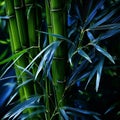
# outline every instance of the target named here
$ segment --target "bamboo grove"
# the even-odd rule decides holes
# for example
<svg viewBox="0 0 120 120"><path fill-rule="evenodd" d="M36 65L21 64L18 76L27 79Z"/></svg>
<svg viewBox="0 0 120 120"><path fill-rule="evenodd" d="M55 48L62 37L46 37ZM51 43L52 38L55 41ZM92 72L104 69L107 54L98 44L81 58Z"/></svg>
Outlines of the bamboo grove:
<svg viewBox="0 0 120 120"><path fill-rule="evenodd" d="M104 76L111 75L111 71L118 70L116 67L112 70L107 69L114 65L116 61L118 62L117 57L115 60L112 56L107 50L113 52L114 48L110 49L109 39L118 39L118 35L120 32L120 19L119 14L120 8L116 8L120 2L116 0L99 0L97 1L91 0L26 0L5 0L5 8L7 17L7 25L10 39L10 43L12 54L12 56L0 62L2 64L9 62L9 66L6 71L13 66L15 70L16 82L17 84L14 91L9 99L8 104L14 103L14 99L17 100L14 107L4 115L3 120L7 119L7 118L15 120L17 119L24 120L77 120L82 119L89 120L100 120L101 116L108 114L110 110L113 110L113 108L108 108L107 112L101 114L95 111L95 106L90 109L88 103L91 104L91 100L94 93L92 89L97 93L97 98L104 96L100 87L101 79L104 79ZM117 50L119 45L114 43ZM5 72L4 73L0 79L4 76ZM118 75L120 73L114 72ZM115 56L119 56L117 53ZM99 94L99 89L101 90ZM92 87L95 86L95 89Z"/></svg>
<svg viewBox="0 0 120 120"><path fill-rule="evenodd" d="M43 17L42 14L45 14L45 10L46 12L46 16L48 27L48 32L53 34L57 34L61 35L65 37L66 35L66 10L65 1L63 0L57 1L59 0L51 0L50 3L46 0L45 2L46 10L43 9L45 8L41 8L40 4L38 4L39 0L5 0L7 14L9 18L8 24L10 36L11 47L13 55L20 52L21 51L28 48L31 48L29 52L25 53L16 62L14 66L16 71L16 75L18 76L18 84L21 84L27 82L28 76L28 75L23 69L24 73L19 67L20 67L24 69L29 65L34 57L42 50L39 46L43 46L39 44L44 41L40 39L42 38L39 32L40 31L41 31ZM66 54L67 50L64 41L57 49L53 58L52 67L52 75L54 88L55 96L51 96L54 97L54 101L57 107L57 111L65 102L63 96L64 92L64 88L66 69ZM44 101L46 105L46 114L45 116L47 120L50 120L50 115L52 115L55 108L51 106L50 99L50 94L52 94L53 90L51 90L50 85L50 81L46 76L45 79L45 86L43 86L45 90L41 89L37 82L32 81L20 88L19 93L21 101L28 100L31 95L37 95L42 96L43 92L45 95ZM49 43L50 44L55 41L60 41L60 38L54 37L48 35ZM31 71L34 77L36 73L38 68L38 66L37 65L33 65ZM29 113L29 114L35 110L29 109L25 111ZM36 61L38 62L42 59L40 58ZM38 118L33 118L36 119L40 119L38 114ZM39 79L40 75L35 79ZM51 109L52 107L53 111Z"/></svg>

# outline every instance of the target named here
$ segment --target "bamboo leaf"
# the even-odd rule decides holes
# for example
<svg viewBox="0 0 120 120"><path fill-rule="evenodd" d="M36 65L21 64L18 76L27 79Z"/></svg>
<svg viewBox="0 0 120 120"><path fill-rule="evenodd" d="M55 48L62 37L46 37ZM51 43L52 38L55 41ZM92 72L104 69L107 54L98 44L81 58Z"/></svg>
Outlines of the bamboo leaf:
<svg viewBox="0 0 120 120"><path fill-rule="evenodd" d="M108 58L114 65L115 63L115 62L110 54L102 48L100 46L93 44L97 51L98 51Z"/></svg>
<svg viewBox="0 0 120 120"><path fill-rule="evenodd" d="M46 112L45 111L45 107L42 105L40 105L39 108L40 109L33 112L30 114L22 114L17 118L20 120L25 120L33 118L33 120L36 115Z"/></svg>
<svg viewBox="0 0 120 120"><path fill-rule="evenodd" d="M57 45L61 44L61 41L57 41L53 42L46 47L39 53L37 55L29 64L22 72L21 74L22 76L23 72L27 70L31 65L35 63L35 62L45 51L49 49L55 45Z"/></svg>
<svg viewBox="0 0 120 120"><path fill-rule="evenodd" d="M55 37L61 40L64 40L69 43L74 45L74 43L65 37L59 34L55 34L42 31L36 30L36 31L44 34L49 35L53 37Z"/></svg>
<svg viewBox="0 0 120 120"><path fill-rule="evenodd" d="M38 96L34 96L36 97L32 97L27 100L24 102L19 104L10 110L2 119L3 120L8 118L11 119L12 117L12 120L15 120L21 113L22 112L27 108L34 107L36 107L36 105L35 105L38 100L40 100L40 97Z"/></svg>
<svg viewBox="0 0 120 120"><path fill-rule="evenodd" d="M120 29L120 24L118 23L113 23L115 24L110 24L102 25L94 27L95 26L90 27L89 30L111 30Z"/></svg>
<svg viewBox="0 0 120 120"><path fill-rule="evenodd" d="M13 60L22 55L28 51L28 49L25 49L21 51L17 53L16 53L10 57L7 58L1 61L0 60L0 65L3 64L4 64L11 61L12 60Z"/></svg>
<svg viewBox="0 0 120 120"><path fill-rule="evenodd" d="M91 63L93 62L91 60L90 57L85 53L86 52L81 49L79 49L78 52L78 54L85 58L87 60Z"/></svg>
<svg viewBox="0 0 120 120"><path fill-rule="evenodd" d="M46 51L45 54L42 59L38 67L38 69L35 76L35 81L37 79L38 75L44 67L45 66L45 62L47 59L50 52L50 49Z"/></svg>
<svg viewBox="0 0 120 120"><path fill-rule="evenodd" d="M73 80L68 82L68 87L69 87L75 84L76 83L81 81L86 78L90 75L90 72L87 72L83 74L77 78ZM78 86L79 86L79 85L78 84Z"/></svg>
<svg viewBox="0 0 120 120"><path fill-rule="evenodd" d="M88 31L87 30L87 35L89 39L91 42L95 39L92 33Z"/></svg>
<svg viewBox="0 0 120 120"><path fill-rule="evenodd" d="M86 89L88 85L94 76L97 70L97 69L96 65L95 68L91 71L86 85L85 88Z"/></svg>
<svg viewBox="0 0 120 120"><path fill-rule="evenodd" d="M4 50L0 55L0 61L2 61L4 59L8 52L8 49Z"/></svg>
<svg viewBox="0 0 120 120"><path fill-rule="evenodd" d="M64 120L69 120L69 118L64 109L60 109L60 112Z"/></svg>
<svg viewBox="0 0 120 120"><path fill-rule="evenodd" d="M60 44L60 42L56 42L56 44L53 44L53 46L45 52L45 53L39 65L37 72L35 76L35 80L36 79L38 75L43 68L47 59L52 56L53 56L53 55L57 48ZM50 56L50 54L51 54L51 55Z"/></svg>
<svg viewBox="0 0 120 120"><path fill-rule="evenodd" d="M99 40L103 40L113 36L116 34L120 33L120 29L116 29L114 30L110 30L107 32L101 35L98 39Z"/></svg>
<svg viewBox="0 0 120 120"><path fill-rule="evenodd" d="M75 113L77 113L87 115L95 115L100 116L100 114L96 112L91 111L82 109L70 107L64 107L62 108L66 111L69 111Z"/></svg>
<svg viewBox="0 0 120 120"><path fill-rule="evenodd" d="M105 15L105 17L104 17L92 26L93 27L95 28L96 27L102 24L112 17L116 12L117 9L112 10L109 14Z"/></svg>
<svg viewBox="0 0 120 120"><path fill-rule="evenodd" d="M98 91L101 77L103 67L104 59L102 59L97 66L97 70L96 83L96 88L95 86L96 91Z"/></svg>
<svg viewBox="0 0 120 120"><path fill-rule="evenodd" d="M87 18L85 22L84 27L86 27L92 20L95 16L97 12L97 11L103 4L105 0L100 0L100 1L93 10Z"/></svg>

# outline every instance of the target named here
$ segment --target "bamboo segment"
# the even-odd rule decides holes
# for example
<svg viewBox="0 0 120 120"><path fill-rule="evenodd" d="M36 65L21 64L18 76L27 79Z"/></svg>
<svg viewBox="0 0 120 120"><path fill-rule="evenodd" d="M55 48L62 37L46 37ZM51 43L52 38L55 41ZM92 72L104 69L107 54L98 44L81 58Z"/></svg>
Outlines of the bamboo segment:
<svg viewBox="0 0 120 120"><path fill-rule="evenodd" d="M48 1L45 0L46 14L46 19L47 23L48 33L52 33L52 21L51 23L52 19L51 21L52 17L51 19L50 5L48 2ZM52 43L53 41L53 37L49 35L49 43Z"/></svg>
<svg viewBox="0 0 120 120"><path fill-rule="evenodd" d="M14 1L12 0L6 0L5 3L6 1L6 5L7 13L10 19L9 18L9 23L10 31L8 31L12 33L10 35L11 39L11 43L12 49L13 51L14 49L13 54L20 51L21 49L22 51L22 45L20 41L19 33L18 31L16 18L14 8ZM28 99L31 95L31 91L29 90L31 90L29 86L25 86L25 87L22 88L24 89L20 89L20 98L21 100L26 99ZM24 56L23 56L18 60L17 60L16 64L24 68L26 67L26 64ZM24 82L27 78L26 72L25 74L24 72L20 79L17 80L18 83L20 83ZM20 75L21 71L15 66L16 73L17 77ZM28 110L29 112L31 111L29 110Z"/></svg>
<svg viewBox="0 0 120 120"><path fill-rule="evenodd" d="M55 54L54 59L52 65L52 71L53 79L56 91L57 102L58 104L58 108L64 105L65 103L63 102L65 102L63 98L64 93L65 81L66 69L65 65L66 67L66 55L67 51L66 47L67 48L64 42L58 47L58 48ZM54 34L58 34L64 36L66 36L66 16L65 5L65 1L63 0L51 0L50 6L51 10L50 10L52 19L53 31ZM54 37L53 36L53 41L56 41L61 39L58 39Z"/></svg>
<svg viewBox="0 0 120 120"><path fill-rule="evenodd" d="M20 39L21 44L23 49L28 47L29 43L28 39L27 26L27 20L25 14L25 8L24 4L22 0L14 0L14 7L17 21L17 25Z"/></svg>
<svg viewBox="0 0 120 120"><path fill-rule="evenodd" d="M26 12L27 16L27 20L28 30L28 34L29 42L30 46L38 46L38 42L36 34L35 30L36 32L36 18L35 13L36 15L35 10L35 1L33 0L25 0L26 11L27 13ZM31 50L30 54L31 52L31 57L33 58L37 55L38 51L36 50Z"/></svg>

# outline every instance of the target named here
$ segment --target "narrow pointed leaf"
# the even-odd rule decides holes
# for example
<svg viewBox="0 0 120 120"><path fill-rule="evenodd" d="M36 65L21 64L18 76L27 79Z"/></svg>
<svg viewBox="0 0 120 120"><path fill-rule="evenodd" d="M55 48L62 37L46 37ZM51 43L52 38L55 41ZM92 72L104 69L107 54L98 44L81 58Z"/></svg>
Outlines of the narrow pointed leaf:
<svg viewBox="0 0 120 120"><path fill-rule="evenodd" d="M111 30L120 29L120 24L118 23L113 23L115 24L110 24L102 25L95 27L90 27L89 30Z"/></svg>
<svg viewBox="0 0 120 120"><path fill-rule="evenodd" d="M93 10L87 18L84 26L85 27L88 25L95 16L97 12L97 11L103 4L105 0L100 0L100 1Z"/></svg>
<svg viewBox="0 0 120 120"><path fill-rule="evenodd" d="M117 9L113 10L108 14L96 23L92 26L95 27L96 27L102 24L112 17L116 12L116 10Z"/></svg>
<svg viewBox="0 0 120 120"><path fill-rule="evenodd" d="M96 65L95 67L91 72L86 85L85 88L86 89L88 85L94 76L97 70L97 69Z"/></svg>
<svg viewBox="0 0 120 120"><path fill-rule="evenodd" d="M78 54L85 58L87 60L91 63L92 63L92 62L89 56L81 49L79 49L78 52Z"/></svg>
<svg viewBox="0 0 120 120"><path fill-rule="evenodd" d="M114 65L115 63L115 62L110 54L105 50L99 46L94 44L94 46L96 49L98 51L108 58Z"/></svg>
<svg viewBox="0 0 120 120"><path fill-rule="evenodd" d="M60 112L64 120L69 120L69 118L64 109L60 109Z"/></svg>
<svg viewBox="0 0 120 120"><path fill-rule="evenodd" d="M97 71L96 84L96 88L95 86L96 91L98 91L101 77L103 67L104 59L104 57L99 63L97 66Z"/></svg>
<svg viewBox="0 0 120 120"><path fill-rule="evenodd" d="M91 42L95 39L92 33L88 31L87 30L87 35L89 39Z"/></svg>
<svg viewBox="0 0 120 120"><path fill-rule="evenodd" d="M34 96L36 97L32 97L24 102L19 104L10 110L3 118L3 120L7 118L10 118L8 119L15 118L12 120L15 120L17 116L18 118L19 114L22 114L20 113L24 111L22 110L26 110L25 109L33 106L40 98L39 96Z"/></svg>

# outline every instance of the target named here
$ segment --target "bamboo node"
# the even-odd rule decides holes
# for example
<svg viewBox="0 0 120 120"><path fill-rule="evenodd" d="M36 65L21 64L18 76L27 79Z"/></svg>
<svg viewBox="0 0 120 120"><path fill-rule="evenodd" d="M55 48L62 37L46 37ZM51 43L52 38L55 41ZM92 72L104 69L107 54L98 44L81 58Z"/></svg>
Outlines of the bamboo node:
<svg viewBox="0 0 120 120"><path fill-rule="evenodd" d="M52 25L48 25L48 28L52 28L53 26Z"/></svg>
<svg viewBox="0 0 120 120"><path fill-rule="evenodd" d="M66 80L63 81L59 80L58 79L57 83L62 84L66 83Z"/></svg>
<svg viewBox="0 0 120 120"><path fill-rule="evenodd" d="M55 57L54 55L53 59L56 60L64 60L66 58L64 57Z"/></svg>
<svg viewBox="0 0 120 120"><path fill-rule="evenodd" d="M8 16L9 18L10 19L15 17L15 14Z"/></svg>
<svg viewBox="0 0 120 120"><path fill-rule="evenodd" d="M19 7L14 7L15 10L19 10L25 7L23 6L17 6Z"/></svg>
<svg viewBox="0 0 120 120"><path fill-rule="evenodd" d="M62 8L55 8L50 10L52 12L64 11L63 10Z"/></svg>
<svg viewBox="0 0 120 120"><path fill-rule="evenodd" d="M34 4L32 3L28 3L30 4L25 4L26 7L28 7L32 6L33 8Z"/></svg>

